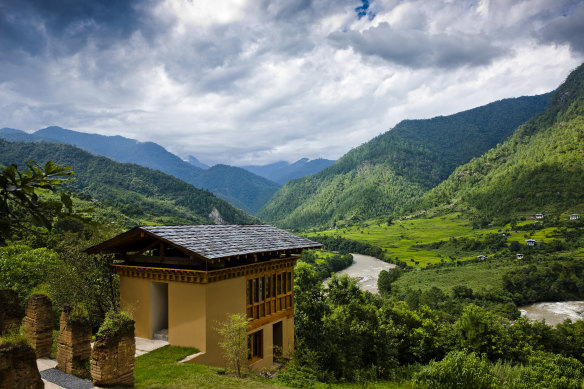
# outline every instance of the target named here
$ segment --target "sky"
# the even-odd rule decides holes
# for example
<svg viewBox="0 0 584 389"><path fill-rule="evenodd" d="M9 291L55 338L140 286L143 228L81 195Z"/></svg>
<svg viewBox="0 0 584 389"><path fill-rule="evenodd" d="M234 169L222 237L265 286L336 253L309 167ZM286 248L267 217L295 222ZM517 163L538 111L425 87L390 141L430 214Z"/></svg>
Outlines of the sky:
<svg viewBox="0 0 584 389"><path fill-rule="evenodd" d="M456 113L505 98L539 94L554 90L584 59L584 0L355 0L49 0L0 0L0 126L32 131L54 125L82 132L124 136L142 141L153 141L184 158L191 154L207 164L224 163L234 165L265 164L282 160L292 162L303 157L336 159L357 146L386 131L405 119L420 119Z"/></svg>

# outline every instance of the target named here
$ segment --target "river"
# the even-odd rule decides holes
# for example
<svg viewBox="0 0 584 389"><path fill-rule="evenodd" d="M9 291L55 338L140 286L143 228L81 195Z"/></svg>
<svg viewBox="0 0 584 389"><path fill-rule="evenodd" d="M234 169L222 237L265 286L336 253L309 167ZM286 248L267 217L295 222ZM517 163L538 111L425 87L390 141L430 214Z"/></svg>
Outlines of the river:
<svg viewBox="0 0 584 389"><path fill-rule="evenodd" d="M533 320L541 321L545 320L546 324L554 326L569 318L573 321L584 318L584 301L569 301L567 302L545 302L537 303L522 307L519 308L521 315Z"/></svg>
<svg viewBox="0 0 584 389"><path fill-rule="evenodd" d="M358 254L351 254L353 257L353 264L347 268L337 273L338 274L346 274L353 278L359 279L358 285L362 289L374 293L378 293L377 284L378 277L381 270L388 270L397 266L395 264L387 263L376 258L370 256Z"/></svg>

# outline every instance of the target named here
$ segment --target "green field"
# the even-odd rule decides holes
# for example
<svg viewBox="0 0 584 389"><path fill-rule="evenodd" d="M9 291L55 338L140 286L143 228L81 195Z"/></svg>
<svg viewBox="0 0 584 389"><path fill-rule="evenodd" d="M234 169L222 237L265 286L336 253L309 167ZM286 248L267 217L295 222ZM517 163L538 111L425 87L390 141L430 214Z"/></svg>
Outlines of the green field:
<svg viewBox="0 0 584 389"><path fill-rule="evenodd" d="M453 287L458 286L464 286L472 289L477 292L498 289L502 289L503 285L503 275L508 271L518 267L511 261L506 261L502 263L492 262L469 263L462 266L457 266L437 268L430 268L420 272L420 269L409 272L405 272L400 278L395 281L393 285L398 288L403 289L410 288L415 290L419 289L423 291L436 287L440 289L446 293L450 293Z"/></svg>
<svg viewBox="0 0 584 389"><path fill-rule="evenodd" d="M447 241L452 238L469 238L481 240L485 235L504 232L507 236L507 242L517 241L524 246L526 239L534 239L538 242L548 242L557 238L556 233L558 229L554 227L525 231L512 231L510 225L489 228L473 229L472 224L463 213L449 213L444 215L397 220L389 225L382 219L366 221L359 225L319 231L315 234L320 235L335 236L367 243L382 248L391 258L400 260L409 265L425 267L429 264L434 264L442 262L461 261L472 259L481 254L490 256L495 253L480 251L473 251L455 255L443 250L415 246L428 244L441 241ZM518 226L534 224L533 219L518 224Z"/></svg>

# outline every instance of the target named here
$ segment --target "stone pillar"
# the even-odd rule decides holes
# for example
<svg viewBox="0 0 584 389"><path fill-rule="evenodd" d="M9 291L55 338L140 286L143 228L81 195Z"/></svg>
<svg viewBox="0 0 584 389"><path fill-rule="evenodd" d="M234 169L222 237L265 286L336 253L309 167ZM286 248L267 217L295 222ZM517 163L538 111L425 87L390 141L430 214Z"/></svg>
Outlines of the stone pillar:
<svg viewBox="0 0 584 389"><path fill-rule="evenodd" d="M28 388L33 389L39 389L44 388L44 384L42 380L36 363L35 352L33 348L24 343L6 343L0 345L0 389Z"/></svg>
<svg viewBox="0 0 584 389"><path fill-rule="evenodd" d="M35 294L28 299L25 310L26 315L22 322L24 334L36 351L37 358L50 357L53 340L53 326L52 303L50 299L45 295Z"/></svg>
<svg viewBox="0 0 584 389"><path fill-rule="evenodd" d="M12 289L0 289L0 334L4 333L8 329L12 327L19 327L24 316L24 313L20 305L20 302L16 291Z"/></svg>
<svg viewBox="0 0 584 389"><path fill-rule="evenodd" d="M59 341L57 349L57 368L62 371L69 374L83 371L84 365L89 359L91 355L91 328L88 320L83 318L74 317L71 313L71 307L64 305L60 320L60 328Z"/></svg>
<svg viewBox="0 0 584 389"><path fill-rule="evenodd" d="M101 338L99 336L94 344L90 369L94 384L99 387L118 386L134 387L134 381L135 351L134 322L123 323L124 328L118 329L117 333Z"/></svg>

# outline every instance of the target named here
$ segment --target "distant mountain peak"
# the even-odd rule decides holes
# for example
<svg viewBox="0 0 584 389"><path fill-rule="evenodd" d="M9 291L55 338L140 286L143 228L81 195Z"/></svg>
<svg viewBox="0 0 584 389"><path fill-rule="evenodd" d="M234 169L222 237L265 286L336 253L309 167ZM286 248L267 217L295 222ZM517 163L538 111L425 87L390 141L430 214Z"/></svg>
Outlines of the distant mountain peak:
<svg viewBox="0 0 584 389"><path fill-rule="evenodd" d="M242 166L244 169L273 181L282 185L293 179L315 174L332 165L335 161L320 158L312 160L308 158L304 157L293 163L291 163L284 161L280 161L265 165L254 165Z"/></svg>
<svg viewBox="0 0 584 389"><path fill-rule="evenodd" d="M191 155L189 155L186 160L186 161L192 165L205 170L210 168L210 166L201 162L195 157Z"/></svg>

